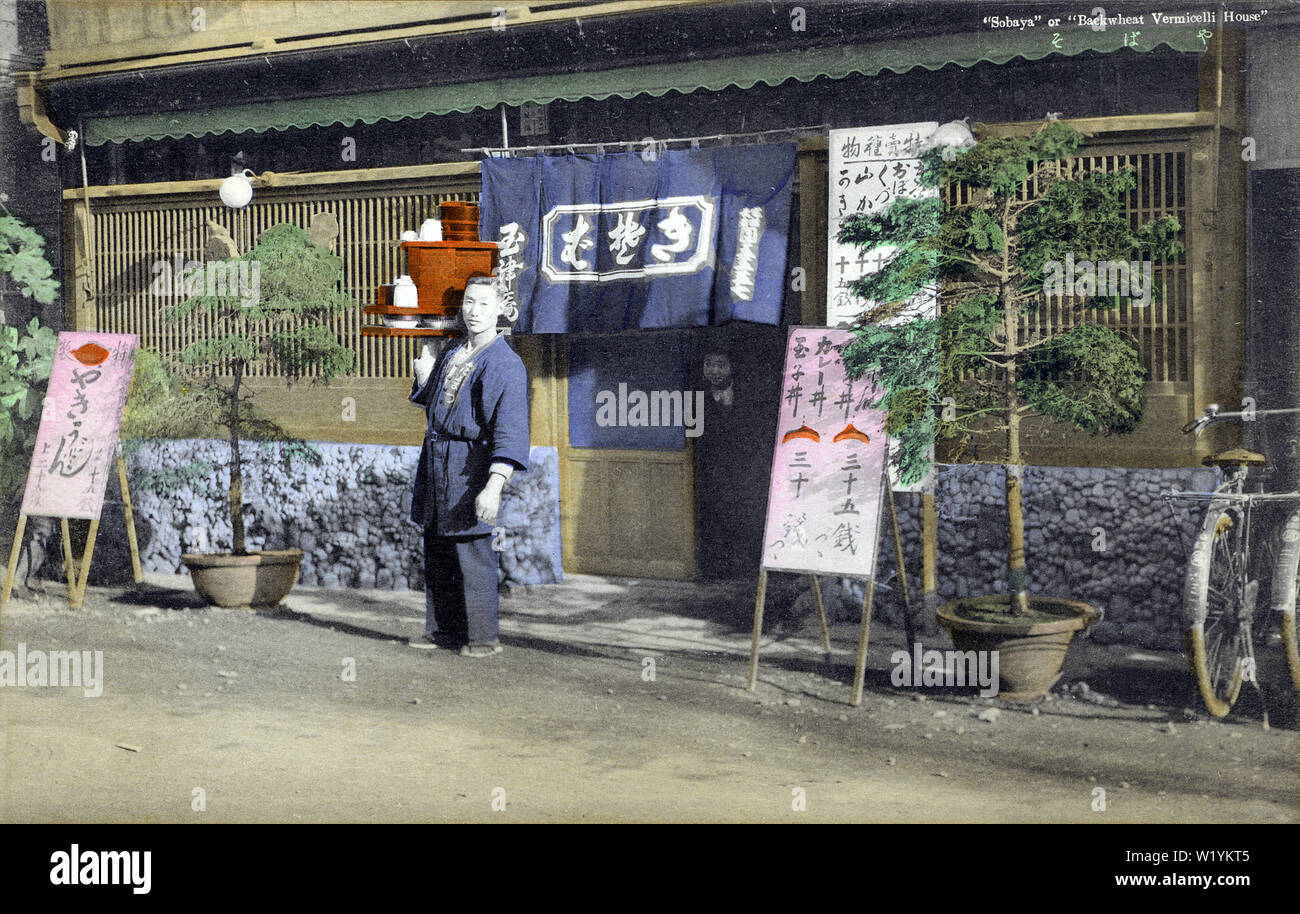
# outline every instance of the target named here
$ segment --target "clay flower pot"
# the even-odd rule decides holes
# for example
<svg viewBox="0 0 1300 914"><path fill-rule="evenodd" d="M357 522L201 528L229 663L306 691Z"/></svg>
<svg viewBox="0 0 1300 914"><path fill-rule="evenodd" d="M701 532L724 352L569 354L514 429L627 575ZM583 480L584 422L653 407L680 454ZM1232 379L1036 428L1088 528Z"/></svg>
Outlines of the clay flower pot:
<svg viewBox="0 0 1300 914"><path fill-rule="evenodd" d="M181 558L191 574L196 591L211 605L224 608L247 609L262 609L275 607L288 595L297 580L303 552L297 549L255 551L241 556L228 553L202 554L183 554Z"/></svg>
<svg viewBox="0 0 1300 914"><path fill-rule="evenodd" d="M959 599L947 602L937 612L938 620L959 651L998 651L1000 697L1017 702L1041 698L1058 681L1066 653L1075 633L1093 624L1100 616L1099 611L1089 603L1070 599L1035 596L1029 598L1030 610L1060 617L1053 621L1019 622L1009 613L1010 595L1000 595ZM1008 606L1007 622L978 621L961 617L959 611L963 603Z"/></svg>

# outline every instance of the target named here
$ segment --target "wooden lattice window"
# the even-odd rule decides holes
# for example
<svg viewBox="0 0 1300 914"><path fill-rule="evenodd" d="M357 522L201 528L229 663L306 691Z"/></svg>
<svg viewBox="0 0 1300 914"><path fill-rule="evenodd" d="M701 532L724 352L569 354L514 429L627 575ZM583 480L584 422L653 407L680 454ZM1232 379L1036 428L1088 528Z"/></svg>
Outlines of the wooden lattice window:
<svg viewBox="0 0 1300 914"><path fill-rule="evenodd" d="M1134 305L1124 300L1115 308L1087 312L1082 319L1132 335L1140 348L1150 372L1149 381L1182 384L1190 382L1191 316L1192 310L1188 273L1189 255L1174 261L1156 260L1151 268L1158 290L1148 305ZM1065 161L1061 166L1075 176L1096 172L1111 172L1125 168L1136 170L1138 183L1127 195L1126 207L1134 227L1167 215L1177 218L1186 231L1188 206L1187 173L1188 146L1167 143L1104 148ZM1040 296L1038 309L1022 318L1021 338L1031 333L1057 333L1081 323L1059 296ZM960 184L943 188L947 202L967 203L972 189ZM1038 194L1037 182L1021 190L1019 199Z"/></svg>
<svg viewBox="0 0 1300 914"><path fill-rule="evenodd" d="M478 192L463 188L441 193L430 188L430 181L335 189L297 186L259 190L250 206L232 211L218 201L215 193L112 197L92 202L94 226L92 308L96 330L139 333L142 345L169 357L212 332L203 315L176 325L163 319L164 311L178 300L155 289L161 262L201 261L210 219L224 227L241 251L247 250L259 235L274 224L286 222L306 228L317 213L330 212L339 222L335 251L343 258L345 290L358 302L355 310L336 316L333 327L342 342L358 353L355 377L384 379L409 377L411 359L417 355L419 340L361 337L362 305L375 303L377 286L392 281L403 267L399 241L401 231L419 228L424 219L437 216L439 204L450 199L477 202ZM259 365L249 377L274 377Z"/></svg>

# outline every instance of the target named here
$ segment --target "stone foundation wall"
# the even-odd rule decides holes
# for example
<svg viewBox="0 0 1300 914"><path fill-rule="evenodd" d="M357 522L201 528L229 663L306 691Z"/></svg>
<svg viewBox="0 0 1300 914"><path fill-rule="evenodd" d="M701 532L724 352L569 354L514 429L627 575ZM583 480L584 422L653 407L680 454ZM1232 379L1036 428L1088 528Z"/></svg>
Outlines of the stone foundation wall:
<svg viewBox="0 0 1300 914"><path fill-rule="evenodd" d="M280 446L242 445L246 543L249 550L297 547L305 552L299 581L310 585L388 589L424 589L422 531L408 519L419 447L317 443L323 459L318 466L298 457L288 462ZM181 553L230 550L232 537L227 498L229 445L215 440L148 441L129 454L127 462L143 568L148 571L181 572ZM496 545L500 554L503 581L515 584L554 583L561 579L557 453L554 448L531 448L529 473L515 473L503 494ZM112 475L89 577L92 584L124 584L130 581L130 559L116 474ZM41 576L58 579L62 573L57 521L38 528ZM158 474L202 462L219 468L183 485L163 483Z"/></svg>
<svg viewBox="0 0 1300 914"><path fill-rule="evenodd" d="M1216 479L1209 469L1029 468L1025 472L1026 541L1031 593L1085 599L1106 611L1092 637L1151 647L1181 648L1181 606L1185 555L1180 537L1191 538L1198 520L1191 510L1179 510L1177 523L1160 496L1173 490L1208 491ZM298 461L287 468L279 449L249 444L245 475L246 530L249 549L297 547L305 551L301 581L328 587L423 588L421 533L407 518L418 447L321 443L322 465ZM128 458L145 569L178 573L181 552L229 549L231 533L225 506L226 470L168 493L151 489L150 474L196 461L224 464L228 445L217 441L148 442ZM1002 470L995 466L941 466L937 479L941 599L1004 591L1006 535ZM503 582L520 584L552 583L561 579L557 452L552 448L532 448L532 471L514 476L503 498L499 542ZM126 584L131 576L117 480L111 479L91 574L92 584ZM770 618L816 622L806 576L771 574L767 602ZM902 607L888 517L881 538L875 617L901 625ZM920 558L920 495L896 495L914 601L919 606ZM34 553L43 578L62 579L58 523L33 517ZM857 620L864 596L861 581L827 581L824 590L831 618Z"/></svg>
<svg viewBox="0 0 1300 914"><path fill-rule="evenodd" d="M1030 593L1087 600L1105 611L1105 617L1091 630L1094 639L1168 648L1182 647L1181 608L1186 557L1183 546L1195 532L1199 518L1188 505L1172 516L1160 494L1172 491L1209 491L1216 484L1214 471L1206 469L1137 469L1029 467L1024 473L1026 548ZM994 465L940 466L937 477L936 502L939 518L939 593L942 600L1007 590L1006 511L1002 469ZM887 517L880 541L875 617L902 624L902 602L894 566L894 545ZM921 496L899 492L896 496L914 606L919 606ZM823 586L829 614L839 619L859 619L864 590L860 582L846 579ZM815 620L811 588L796 576L781 575L774 598L789 614ZM930 632L936 631L931 620L923 620Z"/></svg>

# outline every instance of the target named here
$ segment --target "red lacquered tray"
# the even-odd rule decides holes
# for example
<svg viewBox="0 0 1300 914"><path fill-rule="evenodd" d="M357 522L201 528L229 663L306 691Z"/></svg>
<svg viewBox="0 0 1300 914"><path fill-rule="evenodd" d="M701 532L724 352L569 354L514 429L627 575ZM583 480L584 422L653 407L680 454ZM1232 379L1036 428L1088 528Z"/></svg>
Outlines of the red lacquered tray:
<svg viewBox="0 0 1300 914"><path fill-rule="evenodd" d="M371 325L363 325L361 329L362 335L368 337L400 337L423 336L449 337L462 335L462 327L435 328L413 327L394 327ZM419 309L406 308L389 305L370 305L363 308L364 314L379 316L434 317L445 318L446 316L438 313Z"/></svg>
<svg viewBox="0 0 1300 914"><path fill-rule="evenodd" d="M461 335L460 331L449 329L427 328L399 328L379 326L362 326L361 331L362 337L453 337Z"/></svg>

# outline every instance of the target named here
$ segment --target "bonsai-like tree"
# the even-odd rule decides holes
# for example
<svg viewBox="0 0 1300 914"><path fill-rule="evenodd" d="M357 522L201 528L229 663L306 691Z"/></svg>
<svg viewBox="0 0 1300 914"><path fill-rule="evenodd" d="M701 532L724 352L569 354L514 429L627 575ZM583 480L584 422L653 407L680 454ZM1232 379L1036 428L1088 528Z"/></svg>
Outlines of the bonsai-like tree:
<svg viewBox="0 0 1300 914"><path fill-rule="evenodd" d="M860 316L843 356L850 378L876 369L882 395L875 405L888 411L886 430L899 441L896 467L904 484L917 481L927 474L934 437L953 440L960 451L978 432L1003 436L1011 613L1021 617L1029 612L1024 536L1021 430L1026 419L1037 414L1098 434L1132 432L1142 420L1147 372L1135 341L1125 333L1087 321L1089 314L1160 294L1157 288L1134 289L1137 276L1119 290L1120 270L1096 269L1099 261L1125 264L1180 256L1179 222L1171 216L1134 226L1123 199L1139 180L1134 169L1101 172L1072 157L1084 143L1079 133L1061 121L1048 121L1033 136L988 139L958 154L935 148L923 154L922 185L961 188L951 204L939 198L898 199L884 213L853 217L842 226L839 240L871 248L888 244L899 248L884 268L853 283L852 292L879 305ZM940 316L889 325L914 295L939 283ZM1047 293L1057 294L1069 318L1046 330L1042 322L1024 319L1043 307Z"/></svg>
<svg viewBox="0 0 1300 914"><path fill-rule="evenodd" d="M331 316L356 304L342 289L343 269L341 258L312 242L305 229L280 223L267 230L252 249L241 256L211 263L185 275L186 288L197 294L167 310L166 316L175 322L204 314L214 329L211 335L188 345L178 356L178 370L189 378L182 393L192 399L192 411L205 413L216 426L226 429L231 446L229 500L234 555L246 555L243 502L241 440L284 441L286 457L303 456L318 464L320 453L271 419L253 401L255 392L244 383L254 366L264 366L293 382L307 378L313 383L326 382L352 368L355 355L341 343L328 323ZM224 273L224 290L218 283Z"/></svg>

